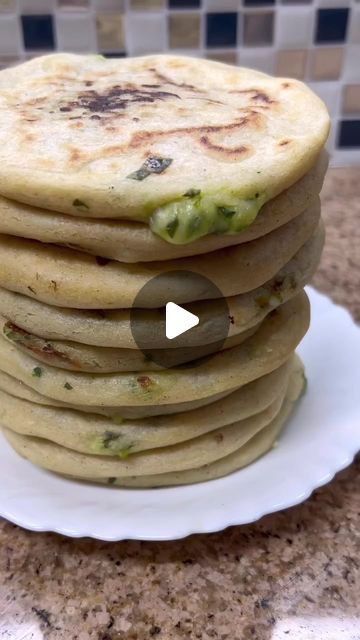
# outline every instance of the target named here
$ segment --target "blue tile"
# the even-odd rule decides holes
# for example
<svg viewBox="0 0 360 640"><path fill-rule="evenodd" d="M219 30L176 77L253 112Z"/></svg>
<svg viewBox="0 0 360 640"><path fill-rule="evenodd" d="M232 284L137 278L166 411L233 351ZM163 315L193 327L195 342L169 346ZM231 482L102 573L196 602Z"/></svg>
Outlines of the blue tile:
<svg viewBox="0 0 360 640"><path fill-rule="evenodd" d="M51 15L22 15L21 18L25 50L50 50L55 48L54 40L53 19Z"/></svg>
<svg viewBox="0 0 360 640"><path fill-rule="evenodd" d="M236 45L237 39L237 13L233 12L226 13L208 13L206 16L206 43L207 47L232 47Z"/></svg>
<svg viewBox="0 0 360 640"><path fill-rule="evenodd" d="M248 7L265 6L270 6L275 4L275 0L243 0L243 2L244 6Z"/></svg>
<svg viewBox="0 0 360 640"><path fill-rule="evenodd" d="M338 142L337 146L340 148L360 148L360 120L345 120L340 122L338 134Z"/></svg>
<svg viewBox="0 0 360 640"><path fill-rule="evenodd" d="M315 39L316 43L340 42L344 42L346 38L349 14L349 8L336 8L330 9L319 9L317 13L317 19Z"/></svg>
<svg viewBox="0 0 360 640"><path fill-rule="evenodd" d="M179 9L186 8L186 9L191 8L199 8L201 4L201 0L168 0L168 6L171 8Z"/></svg>
<svg viewBox="0 0 360 640"><path fill-rule="evenodd" d="M119 58L126 57L126 55L127 55L125 51L113 52L103 52L102 50L101 55L102 55L106 58Z"/></svg>

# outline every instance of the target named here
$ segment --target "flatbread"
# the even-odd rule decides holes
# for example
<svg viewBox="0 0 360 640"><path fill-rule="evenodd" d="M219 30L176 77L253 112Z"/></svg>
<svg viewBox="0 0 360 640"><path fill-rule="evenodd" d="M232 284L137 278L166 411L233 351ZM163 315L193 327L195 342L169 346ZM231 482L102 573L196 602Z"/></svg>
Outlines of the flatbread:
<svg viewBox="0 0 360 640"><path fill-rule="evenodd" d="M22 329L51 341L56 340L65 340L92 345L117 348L136 349L130 326L130 312L126 310L93 311L77 310L50 306L23 295L0 288L0 313ZM296 254L274 277L253 291L228 298L227 302L232 322L229 328L229 336L245 331L263 320L270 311L296 294L311 278L318 264L324 241L324 230L322 224L315 233ZM221 339L217 332L217 325L215 321L220 312L219 305L216 301L205 301L186 305L188 310L202 319L197 331L198 345ZM162 347L165 330L165 324L158 311L144 311L144 335L154 349ZM187 332L177 339L177 343L185 347L193 345L192 332ZM199 333L203 327L203 334Z"/></svg>
<svg viewBox="0 0 360 640"><path fill-rule="evenodd" d="M88 482L105 483L112 487L150 488L191 484L212 480L225 476L247 466L269 451L272 447L276 445L276 441L295 407L296 401L301 393L301 389L291 395L291 399L286 398L278 414L271 422L236 451L231 454L202 467L179 472L173 472L144 476L97 478L90 478L82 479ZM79 478L72 478L78 481Z"/></svg>
<svg viewBox="0 0 360 640"><path fill-rule="evenodd" d="M306 175L293 185L263 206L254 222L240 233L235 235L221 234L212 234L185 245L171 245L152 233L147 224L118 220L99 220L74 217L28 206L0 196L0 233L38 240L42 242L60 244L96 255L124 262L140 262L166 260L207 253L232 245L250 241L262 236L285 224L310 207L316 204L317 197L320 192L328 163L328 156L326 152L322 152L319 159Z"/></svg>
<svg viewBox="0 0 360 640"><path fill-rule="evenodd" d="M213 61L171 55L116 59L58 53L36 59L0 72L0 107L2 116L0 124L0 193L11 199L76 216L146 220L158 206L180 198L192 188L207 194L225 194L234 193L243 198L253 197L258 192L271 199L299 180L314 164L329 132L329 115L323 102L305 84L293 79L275 78L252 70L224 65ZM160 172L151 172L144 180L133 179L147 158L161 158Z"/></svg>
<svg viewBox="0 0 360 640"><path fill-rule="evenodd" d="M21 381L9 375L0 369L0 389L11 395L45 406L68 408L88 414L91 413L97 414L114 419L115 424L121 422L124 418L129 420L161 415L168 415L188 411L211 404L227 396L235 389L216 394L197 400L166 405L130 406L113 406L107 407L94 405L90 407L86 405L77 405L53 399L39 393ZM276 371L269 374L269 376L273 375Z"/></svg>
<svg viewBox="0 0 360 640"><path fill-rule="evenodd" d="M278 399L262 412L243 421L239 421L233 424L179 444L168 447L147 450L122 459L118 456L106 456L86 455L58 445L49 441L22 435L5 429L5 433L11 444L13 438L25 441L34 453L39 447L39 452L43 452L43 460L45 468L69 475L77 475L81 477L97 477L143 475L190 469L208 464L231 453L240 447L272 420L280 410L282 400Z"/></svg>
<svg viewBox="0 0 360 640"><path fill-rule="evenodd" d="M127 478L135 476L159 475L197 469L229 456L240 449L274 420L279 414L283 403L281 399L274 402L265 410L248 418L188 441L173 446L150 450L131 455L127 459L82 454L63 447L46 440L23 435L4 429L6 438L19 454L38 465L55 472L79 478ZM289 398L298 397L303 387L303 380L301 375L299 379L292 381L285 403L293 401ZM296 385L296 391L292 387Z"/></svg>
<svg viewBox="0 0 360 640"><path fill-rule="evenodd" d="M185 401L197 400L241 386L277 368L288 359L308 329L310 317L309 303L305 291L271 313L265 320L256 334L240 345L214 355L199 362L196 366L188 365L158 372L103 374L93 374L65 371L46 365L40 367L37 360L21 352L1 336L0 340L0 357L1 369L42 394L60 401L92 406L137 406L173 404Z"/></svg>
<svg viewBox="0 0 360 640"><path fill-rule="evenodd" d="M141 350L131 349L118 349L88 345L66 341L48 341L25 331L0 316L0 332L21 351L35 357L39 362L70 371L78 371L100 373L108 373L126 371L151 371L162 370L165 366L162 366L143 354ZM241 344L256 332L260 325L258 324L243 332L229 337L221 343L217 342L195 348L189 347L184 349L152 350L152 357L161 359L161 363L166 361L166 368L187 363L225 349Z"/></svg>
<svg viewBox="0 0 360 640"><path fill-rule="evenodd" d="M278 399L283 400L289 381L289 377L296 371L302 376L303 368L299 359L292 358L277 370L248 384L209 406L186 412L167 416L128 421L124 420L118 424L108 419L91 414L84 415L75 410L45 406L18 398L0 390L0 422L2 426L23 435L43 438L70 449L87 454L122 456L145 450L168 446L196 438L226 425L238 422L263 411Z"/></svg>
<svg viewBox="0 0 360 640"><path fill-rule="evenodd" d="M138 293L154 276L163 275L156 291L142 292L141 307L154 308L165 305L171 295L178 304L214 298L214 284L227 297L253 290L275 275L299 250L315 231L319 223L320 207L319 202L316 208L308 210L287 224L267 235L254 241L201 256L163 262L143 263L132 265L112 261L101 267L92 256L53 245L48 245L9 236L0 236L0 286L55 306L89 309L111 309L128 308L132 306ZM212 283L209 289L202 279L184 277L183 271L199 274L206 277ZM170 271L179 271L178 276L166 279L165 274ZM229 273L237 276L229 279Z"/></svg>

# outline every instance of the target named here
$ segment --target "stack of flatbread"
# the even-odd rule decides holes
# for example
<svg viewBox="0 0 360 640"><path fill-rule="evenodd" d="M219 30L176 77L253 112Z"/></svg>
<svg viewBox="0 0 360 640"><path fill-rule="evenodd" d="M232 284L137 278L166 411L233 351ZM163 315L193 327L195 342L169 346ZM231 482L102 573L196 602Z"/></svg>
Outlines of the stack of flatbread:
<svg viewBox="0 0 360 640"><path fill-rule="evenodd" d="M191 483L223 476L253 461L272 447L304 387L303 366L294 351L309 327L309 303L303 288L316 269L323 245L319 195L328 163L324 149L330 122L325 106L304 84L214 62L174 56L155 56L121 60L55 53L0 72L0 324L0 421L6 438L20 455L47 469L76 478L124 486L147 487ZM164 316L160 309L168 295L202 318L194 345L191 330L184 334L184 363L164 368L139 348L131 328L131 312L138 295L154 277L162 275L157 288L141 298L144 331L151 349L163 349ZM231 320L228 334L212 357L196 358L196 346L217 343L220 300L205 286L183 277L182 272L199 274L215 285L226 300ZM175 277L166 282L166 273L175 272Z"/></svg>

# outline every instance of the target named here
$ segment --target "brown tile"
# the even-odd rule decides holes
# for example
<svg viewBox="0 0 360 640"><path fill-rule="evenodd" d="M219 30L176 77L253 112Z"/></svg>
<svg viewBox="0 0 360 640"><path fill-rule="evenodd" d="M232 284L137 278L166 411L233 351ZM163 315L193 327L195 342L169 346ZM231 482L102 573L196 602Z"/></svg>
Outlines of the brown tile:
<svg viewBox="0 0 360 640"><path fill-rule="evenodd" d="M243 15L244 27L244 44L247 46L265 46L273 43L273 34L274 16L273 12L258 12L256 13L247 13Z"/></svg>
<svg viewBox="0 0 360 640"><path fill-rule="evenodd" d="M122 14L116 14L111 13L107 14L97 14L96 21L98 44L98 49L105 51L110 51L123 50L125 47L124 35L123 16Z"/></svg>
<svg viewBox="0 0 360 640"><path fill-rule="evenodd" d="M54 53L54 50L34 50L32 51L25 51L24 56L25 60L31 60L40 56L52 54Z"/></svg>
<svg viewBox="0 0 360 640"><path fill-rule="evenodd" d="M15 12L16 10L16 0L0 0L0 12Z"/></svg>
<svg viewBox="0 0 360 640"><path fill-rule="evenodd" d="M348 85L344 87L343 92L342 111L349 114L354 113L360 113L360 84L354 85Z"/></svg>
<svg viewBox="0 0 360 640"><path fill-rule="evenodd" d="M343 47L319 47L310 51L310 78L313 80L333 80L338 79L341 73L343 62L343 56L344 52Z"/></svg>
<svg viewBox="0 0 360 640"><path fill-rule="evenodd" d="M224 51L208 50L205 55L207 59L209 59L228 64L237 65L237 52L230 50Z"/></svg>
<svg viewBox="0 0 360 640"><path fill-rule="evenodd" d="M275 71L277 76L284 77L292 77L298 79L303 79L305 76L307 52L306 50L282 50L277 52Z"/></svg>
<svg viewBox="0 0 360 640"><path fill-rule="evenodd" d="M1 55L0 58L0 68L4 68L16 65L17 64L19 64L24 61L19 57L15 56L11 56Z"/></svg>
<svg viewBox="0 0 360 640"><path fill-rule="evenodd" d="M174 13L169 15L169 46L174 49L181 48L197 48L200 44L200 15L197 13L184 13Z"/></svg>
<svg viewBox="0 0 360 640"><path fill-rule="evenodd" d="M164 8L166 4L166 0L130 0L130 8L133 10L154 10Z"/></svg>

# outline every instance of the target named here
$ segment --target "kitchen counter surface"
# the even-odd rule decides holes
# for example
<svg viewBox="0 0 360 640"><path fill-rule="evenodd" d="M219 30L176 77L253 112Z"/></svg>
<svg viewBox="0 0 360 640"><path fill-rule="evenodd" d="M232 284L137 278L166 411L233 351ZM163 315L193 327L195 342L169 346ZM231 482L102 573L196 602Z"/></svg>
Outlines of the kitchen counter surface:
<svg viewBox="0 0 360 640"><path fill-rule="evenodd" d="M0 521L0 639L13 640L145 640L149 639L290 640L360 640L360 464L359 460L301 505L264 518L256 524L231 528L219 534L193 536L182 541L161 543L125 542L108 544L85 539L73 540L57 535L27 532L4 521ZM323 209L327 230L327 243L320 268L314 280L315 286L349 309L360 322L360 169L334 169L329 173L323 195Z"/></svg>

